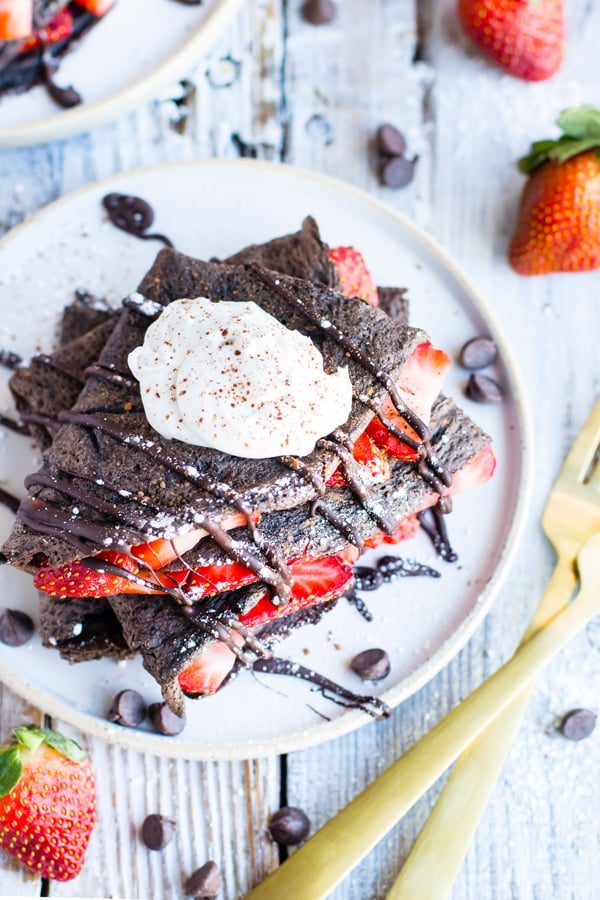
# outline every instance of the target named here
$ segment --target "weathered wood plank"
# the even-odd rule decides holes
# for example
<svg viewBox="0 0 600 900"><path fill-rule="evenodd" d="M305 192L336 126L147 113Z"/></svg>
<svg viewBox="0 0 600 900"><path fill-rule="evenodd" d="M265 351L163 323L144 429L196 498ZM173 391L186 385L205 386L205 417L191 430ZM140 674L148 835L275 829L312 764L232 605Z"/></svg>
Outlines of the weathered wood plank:
<svg viewBox="0 0 600 900"><path fill-rule="evenodd" d="M422 89L414 139L432 147L430 185L420 169L409 193L377 190L424 225L451 251L489 299L506 332L512 336L533 408L538 447L533 510L526 537L505 589L484 626L446 670L395 712L390 722L368 725L360 732L288 758L288 800L307 810L316 829L509 655L550 572L551 555L537 524L554 474L600 387L595 336L600 332L596 302L598 274L526 280L513 274L506 264L506 247L522 179L513 166L533 138L552 133L552 122L561 108L592 100L598 93L598 66L593 63L593 36L600 32L600 10L575 4L569 5L570 53L564 71L548 84L530 86L502 74L477 56L455 25L452 1L419 3L421 51L435 78L430 93ZM598 740L580 747L552 737L554 717L574 706L595 704L592 685L598 682L599 656L583 637L558 660L543 679L452 896L458 898L593 897L598 883L598 828L582 826L599 798L593 772L599 764ZM390 115L384 101L398 84L410 82L411 54L390 53L381 17L396 15L396 25L407 11L398 4L370 4L368 12L349 2L340 10L339 33L302 42L307 26L290 27L287 103L294 112L296 142L290 141L293 161L337 173L358 184L375 189L364 152L365 123L390 119L402 127L402 112ZM411 846L439 790L438 784L333 895L337 898L382 897ZM315 102L310 92L320 76L319 94L331 99L337 130L334 144L316 151L301 134L301 122ZM393 59L403 71L398 75L393 68ZM377 47L377 59L366 50Z"/></svg>

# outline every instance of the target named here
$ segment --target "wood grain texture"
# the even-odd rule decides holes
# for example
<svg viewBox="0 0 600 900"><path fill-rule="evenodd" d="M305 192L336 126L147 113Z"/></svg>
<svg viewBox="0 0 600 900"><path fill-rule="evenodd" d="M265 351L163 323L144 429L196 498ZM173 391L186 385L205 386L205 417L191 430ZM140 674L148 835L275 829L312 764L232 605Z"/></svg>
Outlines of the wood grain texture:
<svg viewBox="0 0 600 900"><path fill-rule="evenodd" d="M287 801L307 810L316 829L510 655L549 574L553 560L537 526L545 498L566 451L600 388L598 274L520 279L506 265L506 248L522 181L513 164L533 138L550 134L559 109L600 97L600 69L596 61L600 18L599 4L567 2L570 51L563 71L550 82L530 86L501 73L474 51L455 25L452 1L344 0L333 25L314 29L299 17L300 0L256 0L247 4L206 60L200 61L185 90L177 85L157 102L90 134L46 146L0 152L0 233L60 194L126 169L163 161L249 153L333 174L374 193L424 226L451 252L489 300L503 328L512 336L527 389L536 437L536 483L526 538L494 610L458 657L426 687L399 708L388 722L375 723L325 746L291 754L287 761ZM87 746L99 778L99 816L84 872L70 885L49 885L50 897L183 898L182 879L210 857L223 867L225 899L239 897L277 864L277 851L264 835L268 816L280 804L280 761L274 758L238 763L186 763L125 751L64 728ZM600 750L598 735L578 746L555 736L555 718L573 706L597 706L600 659L600 633L593 626L552 665L542 681L453 893L454 900L598 899L600 879L598 769ZM438 784L333 895L351 900L383 897L432 806ZM379 186L370 141L381 121L392 121L407 134L410 153L419 156L414 183L400 192ZM140 822L152 811L177 819L178 837L161 853L148 852L139 839ZM38 896L40 882L3 855L0 859L0 895ZM0 729L3 739L14 725L40 715L0 686Z"/></svg>

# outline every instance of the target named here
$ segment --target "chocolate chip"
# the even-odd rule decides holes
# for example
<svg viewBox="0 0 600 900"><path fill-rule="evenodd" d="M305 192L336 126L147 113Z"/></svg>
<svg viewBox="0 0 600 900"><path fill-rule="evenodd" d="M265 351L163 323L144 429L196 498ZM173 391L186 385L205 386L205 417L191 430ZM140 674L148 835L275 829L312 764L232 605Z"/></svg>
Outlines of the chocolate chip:
<svg viewBox="0 0 600 900"><path fill-rule="evenodd" d="M222 877L220 869L215 861L210 860L193 872L184 885L187 894L199 900L202 898L213 898L218 894L222 886Z"/></svg>
<svg viewBox="0 0 600 900"><path fill-rule="evenodd" d="M394 188L401 188L409 184L413 179L416 160L409 160L403 157L398 156L390 158L383 163L380 172L380 180L383 186Z"/></svg>
<svg viewBox="0 0 600 900"><path fill-rule="evenodd" d="M310 820L304 811L296 807L283 807L273 814L269 823L269 831L274 841L281 845L288 846L295 845L305 840L310 831L311 825Z"/></svg>
<svg viewBox="0 0 600 900"><path fill-rule="evenodd" d="M353 570L355 578L355 589L365 591L372 591L377 589L383 584L383 576L377 569L365 566L355 566Z"/></svg>
<svg viewBox="0 0 600 900"><path fill-rule="evenodd" d="M148 714L150 722L154 730L162 734L172 736L181 733L186 724L186 716L178 716L169 708L168 703L162 703L153 703L148 708Z"/></svg>
<svg viewBox="0 0 600 900"><path fill-rule="evenodd" d="M590 736L595 728L597 716L594 712L588 709L579 708L568 711L560 722L559 729L565 738L574 741L580 741Z"/></svg>
<svg viewBox="0 0 600 900"><path fill-rule="evenodd" d="M136 727L142 722L145 717L147 711L145 702L142 696L135 690L127 689L118 693L115 697L107 716L109 720L126 727Z"/></svg>
<svg viewBox="0 0 600 900"><path fill-rule="evenodd" d="M483 403L499 403L503 398L502 390L499 384L488 376L480 374L471 374L466 385L465 392L468 398L476 402Z"/></svg>
<svg viewBox="0 0 600 900"><path fill-rule="evenodd" d="M389 673L391 668L389 657L385 650L378 648L373 648L364 651L356 655L352 660L350 664L353 671L363 680L378 681L386 677Z"/></svg>
<svg viewBox="0 0 600 900"><path fill-rule="evenodd" d="M18 610L5 608L0 611L0 642L13 647L18 647L28 642L34 633L34 623L28 615Z"/></svg>
<svg viewBox="0 0 600 900"><path fill-rule="evenodd" d="M302 14L305 20L314 25L321 25L328 24L336 18L337 10L336 5L330 0L308 0L302 8Z"/></svg>
<svg viewBox="0 0 600 900"><path fill-rule="evenodd" d="M468 370L478 370L490 365L497 359L497 347L495 343L491 338L485 337L476 337L465 343L460 352L459 359L461 365Z"/></svg>
<svg viewBox="0 0 600 900"><path fill-rule="evenodd" d="M402 133L396 127L389 123L384 123L378 129L375 136L375 145L378 153L383 156L388 157L403 156L406 150L406 141Z"/></svg>
<svg viewBox="0 0 600 900"><path fill-rule="evenodd" d="M142 839L148 848L155 851L161 850L171 842L177 830L177 826L175 821L160 814L150 814L145 819L142 825L141 833Z"/></svg>

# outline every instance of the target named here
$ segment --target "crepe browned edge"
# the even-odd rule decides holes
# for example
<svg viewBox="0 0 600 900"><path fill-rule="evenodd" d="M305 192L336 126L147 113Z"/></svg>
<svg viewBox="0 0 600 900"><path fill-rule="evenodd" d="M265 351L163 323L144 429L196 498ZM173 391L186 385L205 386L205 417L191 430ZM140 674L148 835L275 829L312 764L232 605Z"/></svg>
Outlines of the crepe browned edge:
<svg viewBox="0 0 600 900"><path fill-rule="evenodd" d="M109 600L121 624L125 638L132 650L140 652L145 667L161 686L165 699L178 715L183 711L184 699L177 677L202 654L215 639L208 631L198 626L170 597L120 595ZM325 518L312 509L311 503L266 515L261 522L261 530L267 539L276 540L278 548L288 560L299 556L313 558L337 554L349 546L349 540ZM440 397L434 406L431 425L434 452L452 475L490 444L490 438L448 398ZM376 487L377 497L400 519L435 502L437 494L417 473L412 464L395 459L390 481ZM349 489L333 488L327 492L326 503L365 539L372 536L378 529L373 520ZM214 616L240 615L252 608L256 600L257 585L239 591L226 593L194 604L194 614ZM212 540L206 539L182 558L190 566L224 563L228 559ZM242 539L244 534L241 528L231 534ZM171 568L182 568L182 562L177 562Z"/></svg>
<svg viewBox="0 0 600 900"><path fill-rule="evenodd" d="M160 526L140 531L127 526L115 531L129 545L147 537L163 537L166 520L174 532L189 524L191 516L208 515L219 520L238 510L233 502L206 491L148 454L136 444L121 442L104 432L69 423L58 430L44 460L43 473L85 473L85 478L65 475L66 480L90 494L90 503L77 501L78 514L87 522L106 522L93 508L95 498L114 502L116 491L136 485L138 496L160 511ZM98 415L111 426L158 447L165 456L176 452L182 464L193 467L215 482L229 483L250 508L263 512L295 506L317 496L314 484L276 459L248 460L162 438L149 425L143 411L137 385L127 391L91 374L73 409L77 413ZM384 386L358 363L346 357L344 349L329 337L327 331L308 325L304 317L249 268L203 262L163 249L140 287L145 295L163 305L184 296L207 296L214 300L253 300L289 328L301 327L318 345L329 372L347 363L355 394L379 404L387 395ZM320 318L333 322L397 382L414 347L429 339L422 331L392 324L384 312L307 282L279 275L280 284L300 299L303 305ZM61 538L32 531L19 520L2 550L14 565L32 570L43 556L54 565L74 559L73 546ZM141 343L150 319L136 310L125 308L99 358L100 364L111 371L127 372L127 354ZM326 481L340 462L336 454L320 447L301 461L310 471ZM373 414L371 409L355 401L349 420L340 429L351 441L362 432ZM74 506L51 489L34 486L29 493L71 511ZM125 500L123 505L133 508L138 500Z"/></svg>

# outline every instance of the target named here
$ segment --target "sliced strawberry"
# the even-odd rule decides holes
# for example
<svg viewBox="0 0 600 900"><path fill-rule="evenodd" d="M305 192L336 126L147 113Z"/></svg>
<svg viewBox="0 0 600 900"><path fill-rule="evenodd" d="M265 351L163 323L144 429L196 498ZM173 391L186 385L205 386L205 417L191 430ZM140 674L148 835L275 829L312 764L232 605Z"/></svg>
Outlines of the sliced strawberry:
<svg viewBox="0 0 600 900"><path fill-rule="evenodd" d="M362 299L372 306L377 306L379 302L377 290L362 254L353 247L338 247L329 249L329 259L334 265L340 279L342 293L349 297L357 297Z"/></svg>
<svg viewBox="0 0 600 900"><path fill-rule="evenodd" d="M365 432L356 439L353 448L352 454L355 461L366 468L374 483L381 483L389 479L391 472L390 466L381 450ZM340 465L326 483L329 486L335 487L346 486L347 481L343 473L343 466Z"/></svg>
<svg viewBox="0 0 600 900"><path fill-rule="evenodd" d="M215 641L208 646L178 677L180 687L187 695L196 696L215 693L231 670L234 664L236 657L233 651L223 641ZM230 635L233 642L241 644L243 639L235 632Z"/></svg>
<svg viewBox="0 0 600 900"><path fill-rule="evenodd" d="M155 540L137 545L131 547L131 554L135 559L143 562L154 570L162 568L183 555L197 545L200 540L209 533L201 528L180 534L169 540L160 538ZM246 516L240 512L229 516L219 523L222 529L228 531L246 525ZM253 521L257 524L260 518L260 514L252 514Z"/></svg>
<svg viewBox="0 0 600 900"><path fill-rule="evenodd" d="M440 391L444 379L451 364L451 359L445 352L436 348L429 342L423 342L417 346L407 361L397 386L403 400L408 408L412 410L425 424L429 423L432 406ZM366 432L376 444L395 457L402 459L416 459L416 452L401 441L386 428L377 416L367 426ZM390 398L383 403L382 413L391 423L412 438L417 438L416 432L408 425L396 410Z"/></svg>
<svg viewBox="0 0 600 900"><path fill-rule="evenodd" d="M478 485L486 483L492 476L495 470L497 461L491 445L488 445L480 451L462 468L453 476L451 488L446 493L452 496L462 492Z"/></svg>
<svg viewBox="0 0 600 900"><path fill-rule="evenodd" d="M161 571L154 573L155 579L166 587L171 587L175 581L194 602L198 600L211 597L223 592L236 590L258 580L258 575L239 561L222 565L201 566L192 571L188 569L165 572Z"/></svg>
<svg viewBox="0 0 600 900"><path fill-rule="evenodd" d="M104 15L114 4L115 0L76 0L77 5L81 6L89 12L99 17Z"/></svg>
<svg viewBox="0 0 600 900"><path fill-rule="evenodd" d="M247 627L253 628L268 621L313 605L318 602L325 602L341 595L346 588L350 586L353 578L352 568L337 555L322 558L293 560L289 565L292 578L292 587L291 596L287 604L282 607L274 606L270 599L270 592L267 590L251 610L240 617L240 621Z"/></svg>
<svg viewBox="0 0 600 900"><path fill-rule="evenodd" d="M0 41L9 41L22 39L27 37L31 34L33 27L33 0L0 0Z"/></svg>
<svg viewBox="0 0 600 900"><path fill-rule="evenodd" d="M72 35L74 26L72 13L68 9L64 9L58 12L48 25L33 34L24 42L20 48L20 52L23 53L40 48L44 46L53 45L66 40Z"/></svg>
<svg viewBox="0 0 600 900"><path fill-rule="evenodd" d="M108 572L97 572L85 566L80 561L73 561L58 567L41 566L35 573L34 582L36 589L50 596L62 599L71 598L96 598L110 596L121 593L130 594L153 594L162 593L160 588L155 589ZM103 551L98 554L98 558L147 580L152 578L152 573L141 571L135 562L125 554L114 551Z"/></svg>
<svg viewBox="0 0 600 900"><path fill-rule="evenodd" d="M365 547L371 549L384 544L396 544L402 541L413 538L419 529L420 525L416 513L404 517L399 523L394 532L390 535L382 531L378 532L365 541Z"/></svg>

